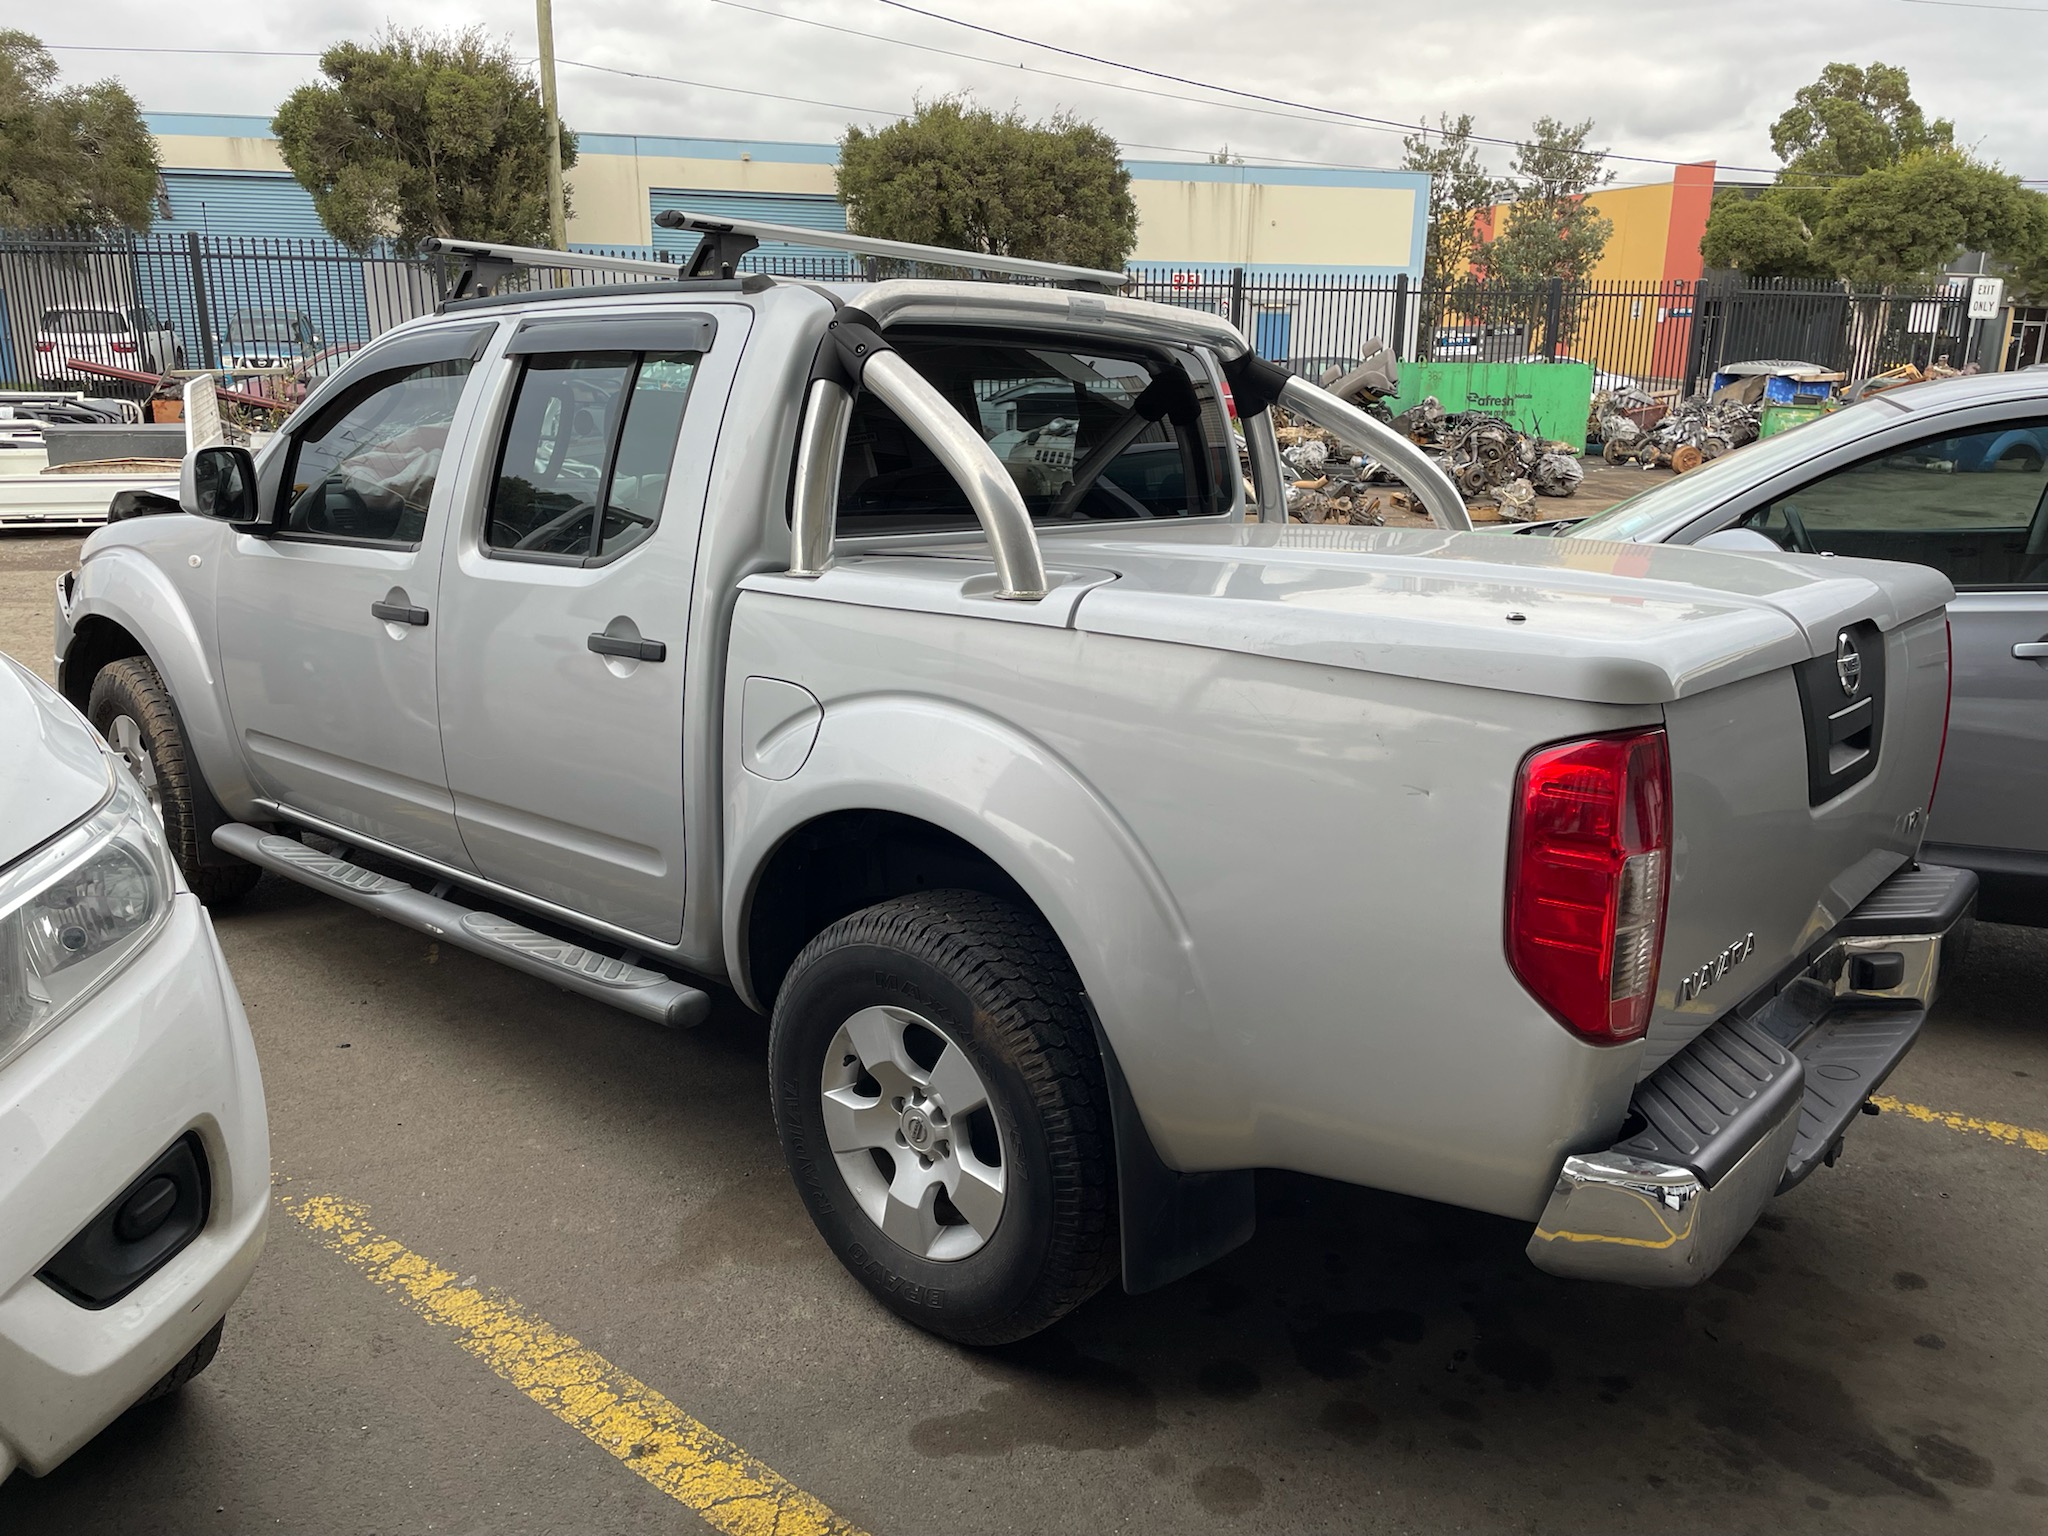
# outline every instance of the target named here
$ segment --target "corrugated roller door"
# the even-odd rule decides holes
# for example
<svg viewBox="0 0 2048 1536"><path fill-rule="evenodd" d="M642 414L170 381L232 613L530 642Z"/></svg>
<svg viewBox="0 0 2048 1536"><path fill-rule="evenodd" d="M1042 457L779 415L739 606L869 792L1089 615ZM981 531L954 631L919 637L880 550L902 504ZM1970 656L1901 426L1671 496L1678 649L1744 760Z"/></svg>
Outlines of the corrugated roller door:
<svg viewBox="0 0 2048 1536"><path fill-rule="evenodd" d="M650 191L650 216L674 208L702 214L840 232L846 232L845 208L830 194L774 193L655 188ZM839 264L851 270L853 260L844 253L820 247L764 242L744 265L770 271L770 262L785 260L815 261ZM654 248L685 261L695 252L699 236L653 226Z"/></svg>
<svg viewBox="0 0 2048 1536"><path fill-rule="evenodd" d="M190 231L212 236L326 237L309 193L290 174L281 172L220 172L170 169L161 173L172 215L155 223L154 233L182 233Z"/></svg>

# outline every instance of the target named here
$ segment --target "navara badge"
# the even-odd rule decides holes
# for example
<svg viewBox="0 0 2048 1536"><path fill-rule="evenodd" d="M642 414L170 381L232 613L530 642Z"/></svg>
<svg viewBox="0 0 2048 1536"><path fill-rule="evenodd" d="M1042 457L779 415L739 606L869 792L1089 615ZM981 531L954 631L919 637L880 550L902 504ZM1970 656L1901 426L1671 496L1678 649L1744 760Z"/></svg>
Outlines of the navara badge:
<svg viewBox="0 0 2048 1536"><path fill-rule="evenodd" d="M1838 679L1844 695L1852 698L1859 692L1862 675L1862 658L1849 631L1845 630L1839 633L1835 657Z"/></svg>

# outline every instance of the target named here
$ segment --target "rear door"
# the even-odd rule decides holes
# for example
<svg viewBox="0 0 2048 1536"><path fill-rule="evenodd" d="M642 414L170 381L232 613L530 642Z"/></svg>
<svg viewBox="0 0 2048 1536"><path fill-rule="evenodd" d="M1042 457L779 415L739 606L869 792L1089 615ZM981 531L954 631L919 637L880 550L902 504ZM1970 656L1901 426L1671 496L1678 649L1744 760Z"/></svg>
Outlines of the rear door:
<svg viewBox="0 0 2048 1536"><path fill-rule="evenodd" d="M439 659L441 744L461 835L480 873L500 883L656 942L680 938L684 899L683 697L689 603L706 486L724 402L749 320L742 307L664 308L596 317L528 316L515 334L495 389L492 427L465 503L465 521L447 556Z"/></svg>
<svg viewBox="0 0 2048 1536"><path fill-rule="evenodd" d="M1914 439L1822 476L1752 512L1739 524L1765 533L1786 548L1925 564L1947 574L1959 593L1949 610L1954 659L1953 694L1946 750L1928 836L1931 843L2048 855L2048 416L2018 417Z"/></svg>

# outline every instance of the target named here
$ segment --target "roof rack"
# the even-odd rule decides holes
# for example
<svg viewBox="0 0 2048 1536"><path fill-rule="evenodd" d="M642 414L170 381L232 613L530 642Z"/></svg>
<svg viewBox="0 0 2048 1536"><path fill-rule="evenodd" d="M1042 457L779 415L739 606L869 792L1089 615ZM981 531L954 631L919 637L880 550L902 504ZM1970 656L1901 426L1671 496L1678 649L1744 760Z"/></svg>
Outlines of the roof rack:
<svg viewBox="0 0 2048 1536"><path fill-rule="evenodd" d="M1022 259L787 225L726 219L673 208L656 214L654 222L662 228L700 233L703 237L686 270L693 277L734 276L738 261L765 240L843 251L857 255L1046 280L1054 284L1114 293L1121 291L1128 277L1122 272Z"/></svg>
<svg viewBox="0 0 2048 1536"><path fill-rule="evenodd" d="M1121 291L1128 278L1122 272L987 254L778 224L722 219L681 210L663 210L653 221L662 228L698 233L702 238L687 263L620 257L458 239L428 238L423 249L454 257L458 264L442 302L492 294L512 272L537 268L629 273L673 280L734 278L741 259L765 241L820 247L889 260L1039 279L1059 286L1113 293Z"/></svg>

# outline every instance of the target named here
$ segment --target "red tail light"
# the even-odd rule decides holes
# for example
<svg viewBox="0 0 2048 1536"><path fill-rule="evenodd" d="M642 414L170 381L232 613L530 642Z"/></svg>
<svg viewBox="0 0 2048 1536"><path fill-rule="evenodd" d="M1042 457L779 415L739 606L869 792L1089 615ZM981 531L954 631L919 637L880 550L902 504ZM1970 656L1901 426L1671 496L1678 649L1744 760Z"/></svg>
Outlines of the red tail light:
<svg viewBox="0 0 2048 1536"><path fill-rule="evenodd" d="M112 344L112 350L117 353L133 353L138 349L134 342L116 340Z"/></svg>
<svg viewBox="0 0 2048 1536"><path fill-rule="evenodd" d="M1519 772L1508 876L1506 941L1510 965L1524 986L1560 1021L1596 1044L1635 1040L1646 1031L1654 997L1667 900L1670 839L1670 769L1665 733L1655 730L1598 737L1538 750L1525 759Z"/></svg>
<svg viewBox="0 0 2048 1536"><path fill-rule="evenodd" d="M49 353L55 351L55 343L50 341L39 341L35 343L35 350L41 353Z"/></svg>
<svg viewBox="0 0 2048 1536"><path fill-rule="evenodd" d="M1934 780L1930 787L1928 809L1930 815L1939 786L1941 769L1945 756L1946 741L1952 708L1954 659L1952 623L1945 621L1945 633L1947 644L1945 697L1944 702L1944 718L1937 758Z"/></svg>

